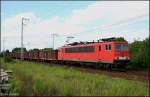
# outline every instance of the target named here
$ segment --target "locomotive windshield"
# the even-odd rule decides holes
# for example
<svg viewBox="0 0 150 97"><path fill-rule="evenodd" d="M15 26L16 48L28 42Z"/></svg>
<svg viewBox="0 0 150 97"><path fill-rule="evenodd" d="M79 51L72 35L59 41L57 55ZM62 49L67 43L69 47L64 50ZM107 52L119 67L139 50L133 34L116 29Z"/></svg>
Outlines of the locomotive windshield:
<svg viewBox="0 0 150 97"><path fill-rule="evenodd" d="M128 50L128 45L126 44L116 44L116 50Z"/></svg>

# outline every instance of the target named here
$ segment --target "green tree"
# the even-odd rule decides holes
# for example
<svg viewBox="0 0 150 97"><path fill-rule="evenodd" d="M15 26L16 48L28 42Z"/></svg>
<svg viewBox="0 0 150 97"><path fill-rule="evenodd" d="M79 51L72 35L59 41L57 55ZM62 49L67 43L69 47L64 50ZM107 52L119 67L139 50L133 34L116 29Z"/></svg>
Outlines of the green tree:
<svg viewBox="0 0 150 97"><path fill-rule="evenodd" d="M42 50L53 50L53 48L45 48Z"/></svg>
<svg viewBox="0 0 150 97"><path fill-rule="evenodd" d="M130 67L135 68L145 68L149 67L149 38L146 39L142 41L137 41L136 39L133 43L129 44L130 52L131 59L130 66Z"/></svg>
<svg viewBox="0 0 150 97"><path fill-rule="evenodd" d="M149 38L146 39L142 42L141 49L142 62L142 66L145 67L149 67L149 62L150 64L149 60L150 56L149 58Z"/></svg>
<svg viewBox="0 0 150 97"><path fill-rule="evenodd" d="M39 51L39 49L37 48L33 48L35 49L31 49L28 51Z"/></svg>
<svg viewBox="0 0 150 97"><path fill-rule="evenodd" d="M15 52L21 52L21 48L17 47L12 50L13 54ZM23 48L23 51L26 52L27 52L26 48Z"/></svg>

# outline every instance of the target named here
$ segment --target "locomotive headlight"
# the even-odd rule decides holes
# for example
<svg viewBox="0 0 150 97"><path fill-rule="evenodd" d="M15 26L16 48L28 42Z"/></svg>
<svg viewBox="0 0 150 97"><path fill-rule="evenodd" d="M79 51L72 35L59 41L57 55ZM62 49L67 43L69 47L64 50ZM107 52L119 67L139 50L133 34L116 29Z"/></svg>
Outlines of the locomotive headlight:
<svg viewBox="0 0 150 97"><path fill-rule="evenodd" d="M118 60L128 60L131 59L127 56L117 56L113 59Z"/></svg>
<svg viewBox="0 0 150 97"><path fill-rule="evenodd" d="M126 60L128 58L126 57L118 56L114 58L117 60Z"/></svg>
<svg viewBox="0 0 150 97"><path fill-rule="evenodd" d="M125 60L127 58L125 57L119 57L120 60Z"/></svg>

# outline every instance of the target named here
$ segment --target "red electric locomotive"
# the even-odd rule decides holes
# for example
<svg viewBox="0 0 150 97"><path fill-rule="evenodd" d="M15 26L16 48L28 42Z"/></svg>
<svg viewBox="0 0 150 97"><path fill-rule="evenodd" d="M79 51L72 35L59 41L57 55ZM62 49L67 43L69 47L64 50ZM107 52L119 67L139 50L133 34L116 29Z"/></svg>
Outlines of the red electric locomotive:
<svg viewBox="0 0 150 97"><path fill-rule="evenodd" d="M100 66L106 68L115 69L119 68L120 70L124 68L126 68L127 64L130 60L129 54L128 43L125 41L115 41L114 38L109 38L107 39L102 39L102 41L94 42L89 42L75 43L69 44L66 46L61 47L57 50L47 50L29 51L25 53L24 54L24 59L29 60L33 60L50 61L63 63L64 62L78 63L83 64L83 63L90 64L93 66ZM20 59L20 53L13 53L12 56L14 58ZM97 64L94 64L95 63Z"/></svg>
<svg viewBox="0 0 150 97"><path fill-rule="evenodd" d="M58 50L58 60L63 61L71 61L78 62L95 63L99 63L97 64L103 67L108 67L112 69L113 68L120 68L118 67L124 68L128 65L127 64L129 61L130 60L129 55L128 43L124 41L124 42L107 41L110 39L106 40L101 41L103 42L97 42L85 43L74 45L69 45L61 47Z"/></svg>

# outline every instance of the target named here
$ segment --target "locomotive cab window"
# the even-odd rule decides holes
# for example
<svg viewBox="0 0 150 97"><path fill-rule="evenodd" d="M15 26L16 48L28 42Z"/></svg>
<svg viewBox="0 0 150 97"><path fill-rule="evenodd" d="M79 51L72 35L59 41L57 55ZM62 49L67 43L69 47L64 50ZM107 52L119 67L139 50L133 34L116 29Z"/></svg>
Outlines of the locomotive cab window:
<svg viewBox="0 0 150 97"><path fill-rule="evenodd" d="M101 46L99 46L99 51L101 51Z"/></svg>
<svg viewBox="0 0 150 97"><path fill-rule="evenodd" d="M111 50L111 44L106 44L105 46L106 50Z"/></svg>
<svg viewBox="0 0 150 97"><path fill-rule="evenodd" d="M126 44L116 44L116 50L120 50L120 51L124 50L128 50L128 45Z"/></svg>
<svg viewBox="0 0 150 97"><path fill-rule="evenodd" d="M111 45L109 43L108 48L109 46L109 50L111 50Z"/></svg>

